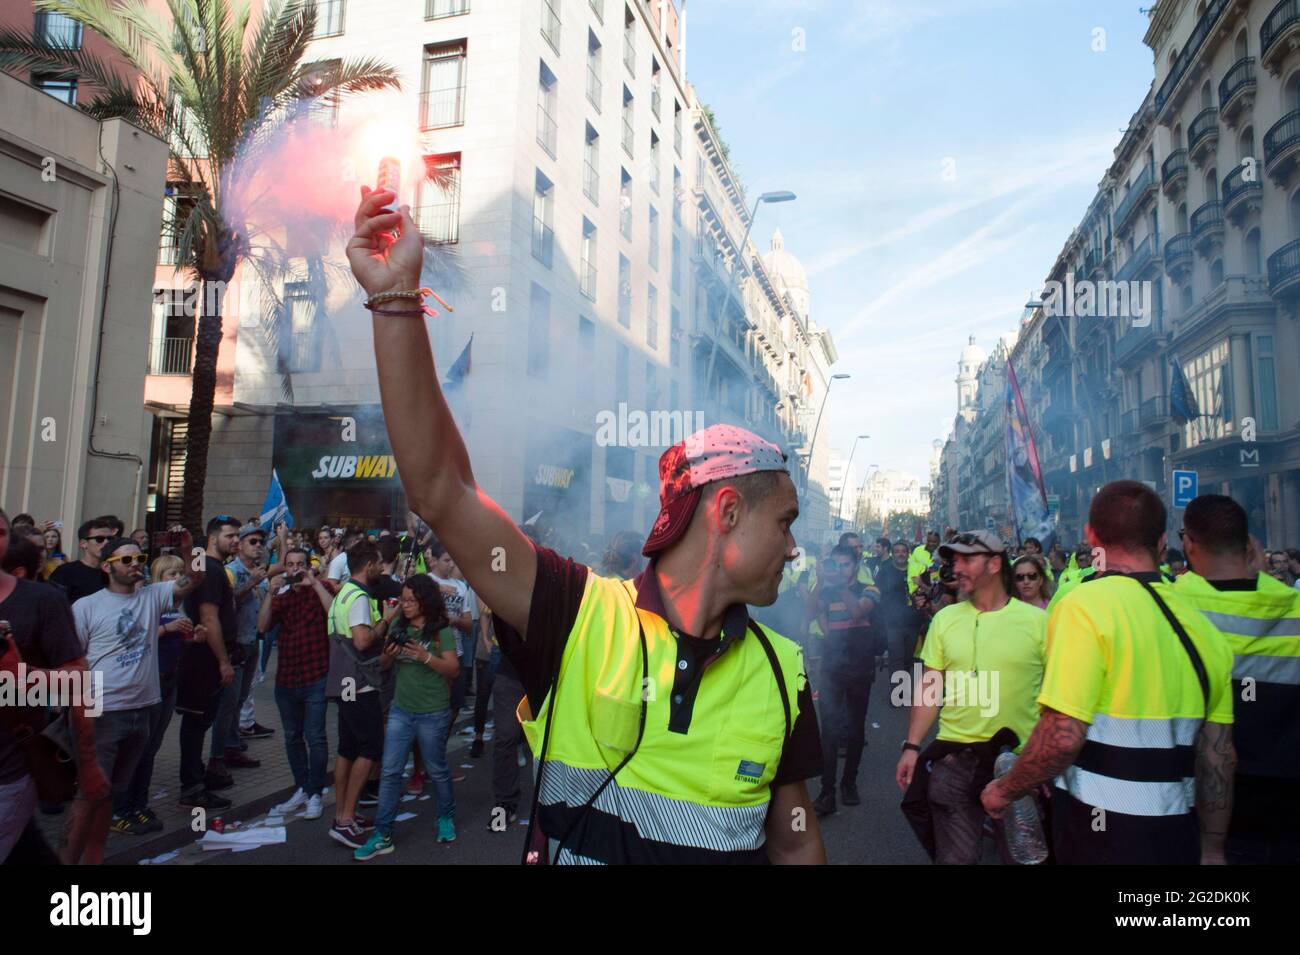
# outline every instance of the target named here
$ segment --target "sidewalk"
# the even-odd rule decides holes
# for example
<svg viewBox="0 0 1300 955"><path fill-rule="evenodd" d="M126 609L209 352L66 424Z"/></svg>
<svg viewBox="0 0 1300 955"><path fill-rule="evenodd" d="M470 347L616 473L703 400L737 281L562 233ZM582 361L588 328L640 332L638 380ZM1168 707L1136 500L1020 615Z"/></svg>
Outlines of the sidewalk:
<svg viewBox="0 0 1300 955"><path fill-rule="evenodd" d="M285 748L282 725L274 699L274 662L266 680L252 688L257 722L276 730L272 737L248 741L247 755L262 762L259 768L231 770L236 785L217 794L232 801L232 807L210 815L226 822L249 819L267 812L271 807L289 798L295 789ZM105 864L130 864L193 844L202 834L192 828L192 811L179 807L179 716L174 714L156 759L150 790L150 807L165 826L161 832L139 835L110 832L105 850ZM49 845L57 850L61 844L71 803L58 816L37 812L37 821ZM326 783L333 787L333 757L337 747L337 706L327 708L326 728L330 758ZM460 729L472 723L472 709L465 709L457 723L449 749L449 758L468 746L470 737L460 736ZM453 768L463 760L452 759Z"/></svg>

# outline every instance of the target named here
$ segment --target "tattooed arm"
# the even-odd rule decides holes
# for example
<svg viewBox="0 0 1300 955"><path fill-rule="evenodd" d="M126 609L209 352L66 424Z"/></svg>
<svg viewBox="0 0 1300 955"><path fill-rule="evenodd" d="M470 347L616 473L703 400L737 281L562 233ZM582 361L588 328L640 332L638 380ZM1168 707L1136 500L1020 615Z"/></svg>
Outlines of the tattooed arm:
<svg viewBox="0 0 1300 955"><path fill-rule="evenodd" d="M1086 740L1087 723L1044 706L1040 719L1010 773L1000 779L993 780L983 792L982 801L987 812L994 818L1001 818L1010 803L1030 793L1039 785L1053 779L1073 763Z"/></svg>
<svg viewBox="0 0 1300 955"><path fill-rule="evenodd" d="M1196 808L1201 834L1202 864L1224 864L1224 844L1232 812L1233 784L1237 761L1231 726L1206 721L1197 735L1195 772L1196 784Z"/></svg>

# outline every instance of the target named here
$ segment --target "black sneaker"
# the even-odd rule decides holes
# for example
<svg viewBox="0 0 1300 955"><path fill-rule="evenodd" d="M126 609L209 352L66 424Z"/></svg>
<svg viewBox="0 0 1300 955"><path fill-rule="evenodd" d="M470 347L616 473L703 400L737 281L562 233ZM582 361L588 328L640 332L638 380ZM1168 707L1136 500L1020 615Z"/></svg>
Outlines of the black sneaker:
<svg viewBox="0 0 1300 955"><path fill-rule="evenodd" d="M819 817L835 813L837 809L834 791L834 788L823 788L817 799L814 801L813 806L815 812Z"/></svg>
<svg viewBox="0 0 1300 955"><path fill-rule="evenodd" d="M275 731L256 722L250 728L240 728L239 733L240 737L244 739L261 739L273 736Z"/></svg>
<svg viewBox="0 0 1300 955"><path fill-rule="evenodd" d="M849 806L856 806L861 804L861 800L855 783L845 782L841 784L840 794L840 798L844 805Z"/></svg>
<svg viewBox="0 0 1300 955"><path fill-rule="evenodd" d="M480 757L484 751L484 741L481 739L474 739L471 745L470 754L471 757Z"/></svg>
<svg viewBox="0 0 1300 955"><path fill-rule="evenodd" d="M232 801L216 795L207 789L199 789L191 793L181 795L178 804L181 808L200 808L208 811L228 809L233 805Z"/></svg>
<svg viewBox="0 0 1300 955"><path fill-rule="evenodd" d="M150 833L162 831L165 828L163 823L150 810L146 809L134 814L133 818L141 833Z"/></svg>
<svg viewBox="0 0 1300 955"><path fill-rule="evenodd" d="M115 816L111 818L110 831L120 833L139 835L144 833L134 815L128 816Z"/></svg>
<svg viewBox="0 0 1300 955"><path fill-rule="evenodd" d="M364 787L357 801L357 806L374 806L378 804L379 800L379 787L377 783L368 782Z"/></svg>

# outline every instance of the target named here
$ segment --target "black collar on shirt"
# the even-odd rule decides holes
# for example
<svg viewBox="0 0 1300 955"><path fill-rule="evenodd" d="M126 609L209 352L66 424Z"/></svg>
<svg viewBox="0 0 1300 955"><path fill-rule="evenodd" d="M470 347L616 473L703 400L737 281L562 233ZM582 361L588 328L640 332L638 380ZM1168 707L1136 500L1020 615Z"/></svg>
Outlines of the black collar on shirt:
<svg viewBox="0 0 1300 955"><path fill-rule="evenodd" d="M680 632L669 623L669 628L677 639L677 663L670 702L669 731L684 734L689 731L693 710L704 670L736 641L743 639L748 631L749 619L747 608L744 604L733 604L725 610L721 638L712 654L700 663L690 642L699 639ZM661 590L654 572L655 561L653 559L633 582L637 592L636 609L657 615L667 621Z"/></svg>
<svg viewBox="0 0 1300 955"><path fill-rule="evenodd" d="M1210 585L1219 591L1256 591L1258 588L1258 577L1251 577L1249 578L1213 580L1206 580Z"/></svg>
<svg viewBox="0 0 1300 955"><path fill-rule="evenodd" d="M1081 584L1100 579L1118 577L1126 577L1135 581L1151 583L1167 582L1163 574L1159 570L1147 572L1135 572L1127 573L1116 571L1099 572L1092 574L1080 581Z"/></svg>

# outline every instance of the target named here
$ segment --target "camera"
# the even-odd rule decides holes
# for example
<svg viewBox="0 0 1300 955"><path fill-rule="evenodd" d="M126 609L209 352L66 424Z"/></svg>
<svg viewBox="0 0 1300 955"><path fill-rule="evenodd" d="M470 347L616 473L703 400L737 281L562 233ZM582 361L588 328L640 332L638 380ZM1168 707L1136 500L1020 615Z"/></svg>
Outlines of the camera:
<svg viewBox="0 0 1300 955"><path fill-rule="evenodd" d="M944 563L941 567L939 577L942 582L947 583L951 583L955 578L955 569L952 563Z"/></svg>
<svg viewBox="0 0 1300 955"><path fill-rule="evenodd" d="M401 647L405 646L410 639L409 634L405 631L400 631L390 635L388 639L389 643L396 646Z"/></svg>
<svg viewBox="0 0 1300 955"><path fill-rule="evenodd" d="M298 571L287 575L287 580L292 586L302 582L305 579L306 575L304 571Z"/></svg>

